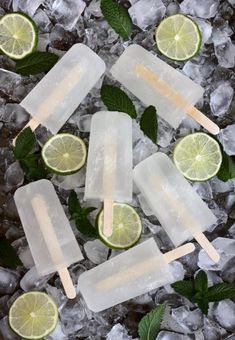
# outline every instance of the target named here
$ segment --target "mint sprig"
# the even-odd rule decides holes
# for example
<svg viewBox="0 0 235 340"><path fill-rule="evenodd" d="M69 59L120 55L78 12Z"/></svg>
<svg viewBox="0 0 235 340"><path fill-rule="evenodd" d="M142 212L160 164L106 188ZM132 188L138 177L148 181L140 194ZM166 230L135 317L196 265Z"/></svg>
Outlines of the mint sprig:
<svg viewBox="0 0 235 340"><path fill-rule="evenodd" d="M28 128L23 129L17 138L14 150L15 157L19 162L26 175L33 180L38 180L46 177L46 172L41 159L40 153L31 153L36 144L36 140L35 136L30 127L26 127Z"/></svg>
<svg viewBox="0 0 235 340"><path fill-rule="evenodd" d="M52 53L48 52L37 52L39 51L32 53L21 60L16 61L16 69L17 73L18 73L25 76L30 75L41 74L39 73L47 72L56 64L59 58L58 56Z"/></svg>
<svg viewBox="0 0 235 340"><path fill-rule="evenodd" d="M115 111L124 112L130 115L131 118L136 118L136 115L137 116L135 107L131 100L124 91L123 91L119 88L115 86L109 85L103 85L101 89L101 98L104 103L110 112L111 111Z"/></svg>
<svg viewBox="0 0 235 340"><path fill-rule="evenodd" d="M3 265L11 269L16 269L18 265L19 266L23 264L22 263L17 254L15 250L4 236L2 237L0 237L0 263L1 261Z"/></svg>
<svg viewBox="0 0 235 340"><path fill-rule="evenodd" d="M194 303L197 303L198 307L201 309L204 314L208 315L209 302L213 302L220 301L226 299L235 297L235 285L226 283L220 283L208 288L208 279L206 274L204 271L200 271L197 275L194 280L188 281L184 281L186 280L176 282L171 285L174 290L178 293L184 296Z"/></svg>
<svg viewBox="0 0 235 340"><path fill-rule="evenodd" d="M75 191L73 189L70 193L68 201L68 207L70 215L72 220L74 220L77 228L82 234L88 237L95 238L99 237L98 236L97 230L93 227L91 223L88 219L87 216L93 211L97 209L93 207L83 208L82 208L78 199Z"/></svg>
<svg viewBox="0 0 235 340"><path fill-rule="evenodd" d="M128 12L128 10L116 1L114 0L101 0L101 9L102 13L109 24L116 32L117 33L125 39L129 39L128 38L132 30L132 21Z"/></svg>
<svg viewBox="0 0 235 340"><path fill-rule="evenodd" d="M138 330L139 338L141 340L155 340L160 330L161 323L165 310L165 305L159 305L159 306L150 312L142 318L138 326Z"/></svg>
<svg viewBox="0 0 235 340"><path fill-rule="evenodd" d="M140 122L140 126L143 132L155 143L156 143L157 139L157 116L156 109L154 106L150 106L146 108L141 117Z"/></svg>
<svg viewBox="0 0 235 340"><path fill-rule="evenodd" d="M223 151L222 147L221 145L222 157L222 163L219 172L217 173L217 177L221 180L225 182L231 179L235 178L235 163L232 158Z"/></svg>

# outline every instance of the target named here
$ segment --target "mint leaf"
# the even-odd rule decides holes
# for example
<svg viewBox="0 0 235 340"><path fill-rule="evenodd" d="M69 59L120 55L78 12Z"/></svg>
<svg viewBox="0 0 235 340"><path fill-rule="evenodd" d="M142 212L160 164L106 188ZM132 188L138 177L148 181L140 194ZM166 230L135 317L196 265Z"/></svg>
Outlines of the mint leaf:
<svg viewBox="0 0 235 340"><path fill-rule="evenodd" d="M36 140L35 136L30 127L28 127L24 129L23 130L18 136L16 140L15 148L14 149L14 154L16 158L20 160L21 159L28 155L29 153L33 148L36 142Z"/></svg>
<svg viewBox="0 0 235 340"><path fill-rule="evenodd" d="M127 94L117 87L110 85L103 85L101 89L101 98L104 103L107 107L109 111L115 111L124 112L130 115L131 118L136 118L137 114L136 113L135 107L132 102L130 98L126 95Z"/></svg>
<svg viewBox="0 0 235 340"><path fill-rule="evenodd" d="M20 160L20 164L25 173L28 178L34 180L38 180L46 177L46 171L40 159L40 154L34 153L36 154L30 154L26 156L22 159Z"/></svg>
<svg viewBox="0 0 235 340"><path fill-rule="evenodd" d="M231 179L235 178L235 164L232 158L228 155L222 150L222 163L219 172L217 173L217 177L221 180L225 182Z"/></svg>
<svg viewBox="0 0 235 340"><path fill-rule="evenodd" d="M121 5L116 2L118 1L110 0L101 0L101 9L102 13L109 24L116 32L117 33L125 39L129 39L128 38L132 30L132 21L128 12L128 10Z"/></svg>
<svg viewBox="0 0 235 340"><path fill-rule="evenodd" d="M194 282L193 281L189 281L181 280L183 281L178 281L172 284L171 285L172 288L179 294L183 296L184 296L190 300L192 300L193 297L195 293L194 284Z"/></svg>
<svg viewBox="0 0 235 340"><path fill-rule="evenodd" d="M156 110L154 106L150 106L146 108L140 120L140 126L143 132L155 143L156 143L157 139L157 117Z"/></svg>
<svg viewBox="0 0 235 340"><path fill-rule="evenodd" d="M208 290L208 281L207 276L205 272L201 270L197 275L194 281L194 287L196 291L204 293L203 294L203 295L207 295L206 294Z"/></svg>
<svg viewBox="0 0 235 340"><path fill-rule="evenodd" d="M205 296L204 298L196 299L195 298L195 302L196 302L198 306L205 315L209 314L208 313L209 305L208 300Z"/></svg>
<svg viewBox="0 0 235 340"><path fill-rule="evenodd" d="M143 317L140 322L138 326L138 332L140 340L155 340L160 330L160 327L161 323L165 310L165 305L159 305L159 306Z"/></svg>
<svg viewBox="0 0 235 340"><path fill-rule="evenodd" d="M13 269L14 269L18 268L16 267L22 265L22 263L17 254L15 250L11 245L6 239L5 237L1 237L0 240L0 259L6 267Z"/></svg>
<svg viewBox="0 0 235 340"><path fill-rule="evenodd" d="M84 235L90 237L97 238L98 236L97 230L93 227L90 221L88 220L87 215L93 211L97 209L93 207L83 208L82 208L78 199L75 191L73 189L70 193L68 201L68 207L71 217L75 222L77 229Z"/></svg>
<svg viewBox="0 0 235 340"><path fill-rule="evenodd" d="M208 298L209 302L213 302L220 301L224 299L227 299L235 297L235 285L227 283L220 283L213 286L208 289Z"/></svg>
<svg viewBox="0 0 235 340"><path fill-rule="evenodd" d="M16 61L16 69L17 73L18 73L25 76L38 74L43 72L47 72L55 65L59 58L58 56L52 53L46 52L34 52L27 56L21 60Z"/></svg>
<svg viewBox="0 0 235 340"><path fill-rule="evenodd" d="M78 200L76 192L73 189L70 193L68 200L68 206L69 212L71 216L75 213L80 213L81 211L81 206Z"/></svg>

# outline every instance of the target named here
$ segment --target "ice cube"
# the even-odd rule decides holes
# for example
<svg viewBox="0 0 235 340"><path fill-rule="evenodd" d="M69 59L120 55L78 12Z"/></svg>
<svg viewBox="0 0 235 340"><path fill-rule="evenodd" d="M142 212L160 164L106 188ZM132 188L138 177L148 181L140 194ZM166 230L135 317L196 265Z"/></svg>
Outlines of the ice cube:
<svg viewBox="0 0 235 340"><path fill-rule="evenodd" d="M180 7L183 13L202 18L209 18L214 17L217 13L218 12L219 0L209 0L203 1L205 0L184 0L180 5Z"/></svg>
<svg viewBox="0 0 235 340"><path fill-rule="evenodd" d="M156 338L156 340L191 340L191 336L190 338L188 335L185 335L173 332L167 331L160 331Z"/></svg>
<svg viewBox="0 0 235 340"><path fill-rule="evenodd" d="M217 304L213 313L214 315L215 320L224 328L230 331L235 331L235 303L230 300L226 299L226 300L221 301Z"/></svg>
<svg viewBox="0 0 235 340"><path fill-rule="evenodd" d="M179 325L183 327L186 332L194 332L202 328L203 326L203 313L198 309L192 310L194 311L189 310L188 306L182 306L172 310L172 316L179 324Z"/></svg>
<svg viewBox="0 0 235 340"><path fill-rule="evenodd" d="M107 334L106 339L107 340L112 340L116 339L121 340L129 340L133 339L132 337L128 335L128 332L126 328L119 323L115 325L114 325L109 333Z"/></svg>
<svg viewBox="0 0 235 340"><path fill-rule="evenodd" d="M180 12L180 7L178 3L176 2L170 2L166 9L166 15L168 16L176 14Z"/></svg>
<svg viewBox="0 0 235 340"><path fill-rule="evenodd" d="M67 190L71 190L79 187L83 187L85 184L85 168L82 168L82 169L75 173L71 175L66 176L54 175L52 178L52 183L62 189Z"/></svg>
<svg viewBox="0 0 235 340"><path fill-rule="evenodd" d="M219 237L212 241L213 245L216 249L220 255L220 259L218 263L214 263L208 256L203 249L199 251L198 261L198 265L201 269L205 270L209 270L216 271L221 270L226 264L234 255L235 244L235 240L226 238Z"/></svg>
<svg viewBox="0 0 235 340"><path fill-rule="evenodd" d="M57 22L66 30L72 30L74 27L79 18L83 12L86 6L85 2L81 0L55 0L52 6L52 14Z"/></svg>
<svg viewBox="0 0 235 340"><path fill-rule="evenodd" d="M13 163L7 168L7 169L4 177L6 186L6 190L9 191L13 189L15 189L22 185L24 181L24 173L18 161L17 161Z"/></svg>
<svg viewBox="0 0 235 340"><path fill-rule="evenodd" d="M18 12L17 11L26 13L30 16L32 17L35 13L38 8L44 1L45 0L13 0L12 7L13 5L13 11L16 12Z"/></svg>
<svg viewBox="0 0 235 340"><path fill-rule="evenodd" d="M149 26L156 25L161 20L165 13L166 9L162 1L160 0L140 0L136 2L129 8L129 10L128 11L132 19L133 23L139 27L143 30L147 29Z"/></svg>
<svg viewBox="0 0 235 340"><path fill-rule="evenodd" d="M20 279L20 276L17 272L6 268L0 267L0 294L3 295L8 294L12 294L15 290L18 284Z"/></svg>
<svg viewBox="0 0 235 340"><path fill-rule="evenodd" d="M61 324L59 323L58 323L55 329L49 336L44 339L47 340L68 340L67 334L66 336L62 330Z"/></svg>
<svg viewBox="0 0 235 340"><path fill-rule="evenodd" d="M143 160L158 151L158 146L151 141L147 136L143 136L138 142L135 146L133 150L133 160L134 166L141 162Z"/></svg>
<svg viewBox="0 0 235 340"><path fill-rule="evenodd" d="M221 274L221 276L225 282L234 283L235 281L235 256L234 256L224 265Z"/></svg>
<svg viewBox="0 0 235 340"><path fill-rule="evenodd" d="M20 340L21 338L14 333L11 329L9 323L8 318L7 316L0 320L0 339L5 340Z"/></svg>
<svg viewBox="0 0 235 340"><path fill-rule="evenodd" d="M70 335L75 333L79 330L84 326L84 322L83 324L82 321L85 317L85 311L83 305L80 300L78 296L76 299L72 300L68 300L64 306L59 310L60 318L60 319L62 323L62 329L65 334Z"/></svg>
<svg viewBox="0 0 235 340"><path fill-rule="evenodd" d="M45 276L39 276L37 272L35 267L32 267L28 272L27 271L21 280L20 283L21 288L25 291L36 290L41 290L45 288L47 281L54 275L52 274Z"/></svg>
<svg viewBox="0 0 235 340"><path fill-rule="evenodd" d="M235 64L235 45L231 40L231 38L227 38L227 40L217 45L215 45L215 54L218 60L219 65L226 68L233 68Z"/></svg>
<svg viewBox="0 0 235 340"><path fill-rule="evenodd" d="M225 152L229 155L235 155L235 137L234 139L235 133L235 124L233 124L226 127L226 128L221 130L218 136L219 139L223 146Z"/></svg>
<svg viewBox="0 0 235 340"><path fill-rule="evenodd" d="M211 37L212 31L212 27L209 21L198 18L193 18L193 20L195 20L198 25L201 32L202 38L202 44L207 43L210 37Z"/></svg>
<svg viewBox="0 0 235 340"><path fill-rule="evenodd" d="M86 242L84 245L84 249L89 260L95 264L100 264L106 261L107 260L108 252L108 247L105 246L101 241L97 239L98 240L90 241Z"/></svg>
<svg viewBox="0 0 235 340"><path fill-rule="evenodd" d="M229 108L233 98L234 91L229 82L223 82L211 93L210 98L210 107L212 111L215 116L221 116L227 113L228 113Z"/></svg>

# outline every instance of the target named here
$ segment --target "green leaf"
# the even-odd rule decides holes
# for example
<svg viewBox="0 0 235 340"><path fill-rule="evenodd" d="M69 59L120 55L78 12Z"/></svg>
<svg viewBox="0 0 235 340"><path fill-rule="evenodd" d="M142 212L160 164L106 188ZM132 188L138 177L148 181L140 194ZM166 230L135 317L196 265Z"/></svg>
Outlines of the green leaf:
<svg viewBox="0 0 235 340"><path fill-rule="evenodd" d="M84 219L75 220L75 223L78 230L84 235L88 237L95 238L99 237L98 236L98 233L96 229L95 229L87 218L82 218Z"/></svg>
<svg viewBox="0 0 235 340"><path fill-rule="evenodd" d="M227 283L219 283L213 286L208 289L208 298L209 302L213 302L220 301L224 299L227 299L235 297L235 285Z"/></svg>
<svg viewBox="0 0 235 340"><path fill-rule="evenodd" d="M143 317L140 322L138 326L138 332L140 340L155 340L160 330L161 323L165 310L165 305L159 305L159 306Z"/></svg>
<svg viewBox="0 0 235 340"><path fill-rule="evenodd" d="M198 306L205 315L209 314L208 313L209 306L208 301L209 300L205 297L206 298L196 300L196 302Z"/></svg>
<svg viewBox="0 0 235 340"><path fill-rule="evenodd" d="M146 108L140 120L140 126L143 132L155 143L156 143L157 139L157 116L156 109L154 106L150 106Z"/></svg>
<svg viewBox="0 0 235 340"><path fill-rule="evenodd" d="M78 214L80 213L82 209L80 204L78 200L76 192L73 189L70 193L68 200L68 207L70 215L73 216L74 214Z"/></svg>
<svg viewBox="0 0 235 340"><path fill-rule="evenodd" d="M219 172L217 173L217 177L221 180L225 182L231 179L235 178L235 164L232 158L228 155L222 150L222 163Z"/></svg>
<svg viewBox="0 0 235 340"><path fill-rule="evenodd" d="M126 95L127 94L117 87L110 85L103 85L101 89L101 98L104 103L107 107L109 111L115 111L124 112L130 115L131 118L136 118L137 114L136 113L135 107L132 102L130 98Z"/></svg>
<svg viewBox="0 0 235 340"><path fill-rule="evenodd" d="M129 39L128 38L132 30L132 21L128 12L128 10L121 5L116 2L118 1L110 0L101 0L101 9L102 13L109 24L116 32L117 33L125 39Z"/></svg>
<svg viewBox="0 0 235 340"><path fill-rule="evenodd" d="M192 300L195 293L196 293L194 287L194 283L193 281L189 281L181 280L183 281L178 281L172 284L171 285L172 288L179 294L186 297L187 299Z"/></svg>
<svg viewBox="0 0 235 340"><path fill-rule="evenodd" d="M15 250L11 245L6 239L5 237L1 237L0 240L0 258L5 266L12 269L16 269L18 267L16 266L22 265L22 263L17 254Z"/></svg>
<svg viewBox="0 0 235 340"><path fill-rule="evenodd" d="M28 127L24 129L23 130L18 136L16 140L16 142L14 150L14 154L17 159L21 159L28 155L29 153L33 148L36 142L36 139L34 134L30 128L31 127Z"/></svg>
<svg viewBox="0 0 235 340"><path fill-rule="evenodd" d="M34 180L38 180L46 177L46 171L41 161L40 160L40 154L34 153L36 154L30 154L28 155L24 158L20 160L20 164L28 178Z"/></svg>
<svg viewBox="0 0 235 340"><path fill-rule="evenodd" d="M194 281L194 286L196 291L201 292L202 292L204 296L207 294L208 288L208 280L207 276L205 272L201 270L197 275Z"/></svg>
<svg viewBox="0 0 235 340"><path fill-rule="evenodd" d="M25 76L30 75L38 74L43 72L47 72L55 65L59 58L58 56L52 53L46 52L34 52L27 56L21 60L16 61L16 69L17 73L18 73Z"/></svg>

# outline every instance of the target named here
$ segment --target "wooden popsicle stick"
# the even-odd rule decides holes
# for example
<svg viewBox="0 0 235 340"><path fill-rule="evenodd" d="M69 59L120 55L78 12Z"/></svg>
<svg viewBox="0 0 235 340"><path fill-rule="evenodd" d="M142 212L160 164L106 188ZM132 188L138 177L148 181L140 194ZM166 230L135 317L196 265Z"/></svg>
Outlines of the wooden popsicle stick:
<svg viewBox="0 0 235 340"><path fill-rule="evenodd" d="M74 299L76 296L76 291L70 276L69 272L67 268L63 268L63 269L58 270L58 273L60 277L60 279L63 285L66 295L69 299Z"/></svg>
<svg viewBox="0 0 235 340"><path fill-rule="evenodd" d="M171 194L164 190L164 186L159 184L160 182L161 184L161 179L156 178L156 176L155 176L152 181L153 185L157 188L158 191L163 191L166 197L167 202L170 202L170 204L174 209L176 212L180 210L183 210L183 216L179 214L178 218L184 226L188 229L189 229L189 225L193 226L196 230L198 227L197 222L193 219L190 213L186 210L184 205L178 200L174 198ZM192 237L194 237L213 261L218 262L220 258L220 256L216 249L213 246L208 240L203 233L199 231L200 232L194 233L192 231Z"/></svg>
<svg viewBox="0 0 235 340"><path fill-rule="evenodd" d="M110 131L108 127L104 137L104 151L103 158L104 156L103 177L103 185L104 207L104 215L103 232L106 237L111 237L113 230L113 195L115 186L116 172L116 168L117 146L117 139L116 130L113 134L111 139L110 137L109 139Z"/></svg>
<svg viewBox="0 0 235 340"><path fill-rule="evenodd" d="M104 201L104 213L103 232L106 237L110 237L112 235L113 231L113 200L108 198L105 198Z"/></svg>
<svg viewBox="0 0 235 340"><path fill-rule="evenodd" d="M12 143L13 141L13 146L15 146L16 140L19 135L25 128L30 127L33 132L34 130L35 132L36 128L41 124L38 122L33 118L29 120L29 121L24 127L17 135L13 140Z"/></svg>
<svg viewBox="0 0 235 340"><path fill-rule="evenodd" d="M56 85L51 91L48 95L47 99L45 99L37 109L37 113L36 117L32 118L23 128L20 132L27 127L31 127L33 132L40 124L43 124L43 120L55 111L57 107L65 97L69 94L83 74L84 72L80 65L78 65L71 69L61 83L56 84ZM13 139L13 144L15 147L15 142L18 135ZM66 82L66 87L65 85Z"/></svg>
<svg viewBox="0 0 235 340"><path fill-rule="evenodd" d="M187 114L190 116L211 133L215 135L219 133L220 130L218 126L201 112L195 108L184 99L181 94L176 91L169 86L166 82L161 79L155 74L145 66L141 64L135 64L135 72L151 85L155 89L170 101L183 110Z"/></svg>
<svg viewBox="0 0 235 340"><path fill-rule="evenodd" d="M127 269L122 272L118 272L97 283L96 288L102 290L110 290L115 288L121 284L127 283L131 279L135 279L145 274L150 273L155 270L158 270L157 266L159 265L159 256L157 255L150 259L144 261L132 266L132 267ZM166 262L169 263L181 257L182 257L195 250L195 246L191 243L188 243L175 249L167 253L163 254L163 256Z"/></svg>
<svg viewBox="0 0 235 340"><path fill-rule="evenodd" d="M216 249L214 247L208 240L203 233L199 232L197 234L196 232L193 236L201 246L206 252L213 262L214 261L215 263L219 262L220 258L220 256Z"/></svg>
<svg viewBox="0 0 235 340"><path fill-rule="evenodd" d="M63 253L60 246L50 218L48 212L47 207L41 195L36 195L38 196L33 197L31 203L33 209L40 228L42 234L52 261L56 266L59 262L63 263L64 257ZM63 268L58 270L59 275L66 294L69 299L76 297L76 292L71 278L67 269L68 268Z"/></svg>

